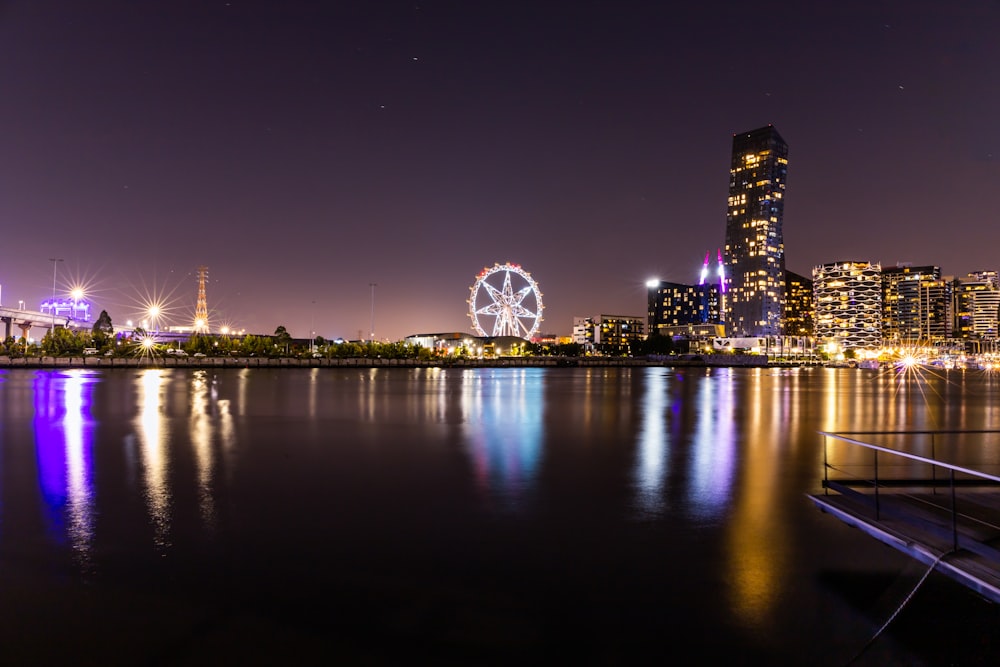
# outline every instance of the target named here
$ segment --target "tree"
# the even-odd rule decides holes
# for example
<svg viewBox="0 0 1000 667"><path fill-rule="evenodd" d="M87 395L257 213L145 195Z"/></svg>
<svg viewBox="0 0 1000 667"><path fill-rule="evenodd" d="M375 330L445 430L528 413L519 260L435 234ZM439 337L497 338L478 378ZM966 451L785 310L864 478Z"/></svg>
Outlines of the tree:
<svg viewBox="0 0 1000 667"><path fill-rule="evenodd" d="M113 339L114 331L113 325L111 319L106 310L102 310L99 316L92 327L92 336L95 346L99 348L103 348Z"/></svg>
<svg viewBox="0 0 1000 667"><path fill-rule="evenodd" d="M672 337L662 335L657 332L653 332L643 341L637 347L636 353L647 355L651 354L658 355L666 355L674 353L674 346Z"/></svg>
<svg viewBox="0 0 1000 667"><path fill-rule="evenodd" d="M286 354L288 353L288 347L292 339L291 335L289 334L284 326L278 326L274 333L274 337L275 345L283 349Z"/></svg>

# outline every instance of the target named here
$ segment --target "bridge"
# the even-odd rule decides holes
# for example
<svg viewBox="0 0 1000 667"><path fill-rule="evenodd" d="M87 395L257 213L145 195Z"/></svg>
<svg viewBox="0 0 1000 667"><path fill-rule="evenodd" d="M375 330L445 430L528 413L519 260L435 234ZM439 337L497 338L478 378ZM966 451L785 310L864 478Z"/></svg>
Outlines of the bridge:
<svg viewBox="0 0 1000 667"><path fill-rule="evenodd" d="M77 328L81 325L68 316L54 315L37 311L11 308L0 306L0 321L4 326L4 339L11 337L14 326L21 329L21 337L27 339L29 331L34 327L43 327L50 330L55 326L61 326L65 328Z"/></svg>

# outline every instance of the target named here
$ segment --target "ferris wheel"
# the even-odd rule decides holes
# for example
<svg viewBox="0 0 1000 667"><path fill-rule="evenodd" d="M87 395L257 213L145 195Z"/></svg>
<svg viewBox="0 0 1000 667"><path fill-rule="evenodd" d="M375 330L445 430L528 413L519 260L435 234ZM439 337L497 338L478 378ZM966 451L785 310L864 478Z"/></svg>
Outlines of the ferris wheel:
<svg viewBox="0 0 1000 667"><path fill-rule="evenodd" d="M539 332L543 309L542 294L530 274L517 265L507 263L503 265L496 264L491 268L484 268L477 276L474 285L470 288L469 309L473 329L483 336L513 336L529 339ZM486 333L491 327L492 333Z"/></svg>

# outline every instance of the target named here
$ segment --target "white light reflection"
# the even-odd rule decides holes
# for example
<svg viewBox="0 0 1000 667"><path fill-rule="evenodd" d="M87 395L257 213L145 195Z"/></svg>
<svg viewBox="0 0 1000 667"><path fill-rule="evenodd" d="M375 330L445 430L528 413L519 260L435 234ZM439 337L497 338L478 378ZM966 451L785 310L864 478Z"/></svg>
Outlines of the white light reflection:
<svg viewBox="0 0 1000 667"><path fill-rule="evenodd" d="M669 404L667 370L653 367L647 370L645 381L645 393L642 408L642 425L638 434L637 457L634 475L635 501L640 514L648 517L661 515L666 508L664 489L666 470L666 461L670 438L667 428L667 409Z"/></svg>
<svg viewBox="0 0 1000 667"><path fill-rule="evenodd" d="M699 381L697 393L696 423L693 435L693 448L690 471L690 501L693 514L702 519L716 518L726 512L730 503L737 451L737 446L733 418L735 407L733 369L717 369Z"/></svg>
<svg viewBox="0 0 1000 667"><path fill-rule="evenodd" d="M372 422L376 421L376 401L378 397L376 390L376 381L378 378L378 368L371 368L364 372L360 373L359 376L364 387L358 393L358 398L360 411L364 419Z"/></svg>
<svg viewBox="0 0 1000 667"><path fill-rule="evenodd" d="M167 477L169 463L166 448L168 434L162 412L163 390L166 380L161 370L150 369L141 372L140 413L136 420L140 454L144 475L145 493L147 508L154 530L154 544L162 549L170 546L171 498Z"/></svg>
<svg viewBox="0 0 1000 667"><path fill-rule="evenodd" d="M69 371L65 383L65 413L63 424L66 441L67 491L69 524L68 530L74 551L85 565L89 563L91 542L93 538L93 497L90 443L92 425L86 415L87 407L84 400L84 387L94 380L80 371Z"/></svg>
<svg viewBox="0 0 1000 667"><path fill-rule="evenodd" d="M318 367L311 369L309 374L308 397L308 415L311 419L315 419L317 415L317 408L318 398L317 394L318 390L318 382L320 370Z"/></svg>

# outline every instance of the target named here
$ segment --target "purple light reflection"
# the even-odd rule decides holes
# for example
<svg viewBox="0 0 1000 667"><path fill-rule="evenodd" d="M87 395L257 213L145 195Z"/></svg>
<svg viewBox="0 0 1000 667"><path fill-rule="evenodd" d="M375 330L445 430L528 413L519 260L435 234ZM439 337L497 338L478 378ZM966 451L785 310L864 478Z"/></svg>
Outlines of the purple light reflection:
<svg viewBox="0 0 1000 667"><path fill-rule="evenodd" d="M35 375L33 384L34 410L34 427L39 486L46 509L46 525L51 536L58 544L65 544L67 539L81 562L88 562L93 533L93 501L94 497L93 452L93 421L90 414L93 388L96 379L93 373L85 370L68 370L64 372L40 371Z"/></svg>

